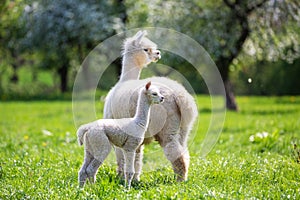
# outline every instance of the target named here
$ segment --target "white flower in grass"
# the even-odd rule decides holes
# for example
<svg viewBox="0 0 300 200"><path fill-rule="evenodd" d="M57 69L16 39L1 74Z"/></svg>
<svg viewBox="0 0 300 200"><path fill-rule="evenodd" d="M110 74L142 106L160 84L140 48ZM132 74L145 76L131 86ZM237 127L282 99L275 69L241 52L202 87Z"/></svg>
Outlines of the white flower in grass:
<svg viewBox="0 0 300 200"><path fill-rule="evenodd" d="M250 143L251 142L254 142L255 140L255 136L253 135L252 134L249 138Z"/></svg>
<svg viewBox="0 0 300 200"><path fill-rule="evenodd" d="M264 132L261 133L263 138L264 138L268 137L269 133L264 131Z"/></svg>
<svg viewBox="0 0 300 200"><path fill-rule="evenodd" d="M51 136L53 135L53 133L45 129L43 129L42 132L44 135Z"/></svg>
<svg viewBox="0 0 300 200"><path fill-rule="evenodd" d="M260 132L256 133L256 137L260 138L261 139L268 137L268 132L265 132L265 131L261 133Z"/></svg>
<svg viewBox="0 0 300 200"><path fill-rule="evenodd" d="M265 131L261 132L257 132L255 135L251 135L249 138L249 141L252 142L254 142L258 140L261 140L268 137L269 135L269 133Z"/></svg>

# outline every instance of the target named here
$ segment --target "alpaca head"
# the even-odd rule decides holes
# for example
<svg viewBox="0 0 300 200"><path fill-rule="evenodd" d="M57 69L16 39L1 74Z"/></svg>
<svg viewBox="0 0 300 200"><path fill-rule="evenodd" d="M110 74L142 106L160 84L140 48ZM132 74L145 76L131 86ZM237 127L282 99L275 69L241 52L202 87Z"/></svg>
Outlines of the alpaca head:
<svg viewBox="0 0 300 200"><path fill-rule="evenodd" d="M148 82L145 86L144 91L145 89L145 93L151 105L152 104L158 104L163 102L164 100L164 96L161 94L159 89L155 86L151 85L151 82Z"/></svg>
<svg viewBox="0 0 300 200"><path fill-rule="evenodd" d="M157 45L147 38L146 39L147 32L145 31L138 31L133 37L125 39L124 46L123 56L130 60L130 62L134 62L135 66L142 68L142 67L146 66L152 62L157 62L161 57L160 52L161 51L157 50Z"/></svg>

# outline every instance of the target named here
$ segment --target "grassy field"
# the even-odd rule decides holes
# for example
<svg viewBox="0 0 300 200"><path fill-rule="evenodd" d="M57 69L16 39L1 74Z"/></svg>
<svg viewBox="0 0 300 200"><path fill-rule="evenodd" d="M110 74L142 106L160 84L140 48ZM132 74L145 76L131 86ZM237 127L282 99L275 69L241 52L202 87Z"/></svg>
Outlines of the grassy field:
<svg viewBox="0 0 300 200"><path fill-rule="evenodd" d="M198 149L202 139L201 133L208 125L210 117L209 106L209 98L205 96L199 96L197 100L199 104L200 118L199 134L192 138L190 149L191 157L191 162L188 181L183 183L176 182L170 165L163 156L162 152L158 145L154 143L147 147L144 162L145 173L141 176L141 182L129 190L124 188L116 176L114 158L113 153L100 169L97 175L97 181L95 185L88 185L83 189L78 189L77 178L77 172L81 165L83 157L83 148L77 145L72 112L72 103L68 101L39 101L17 102L0 102L0 109L0 199L203 199L300 199L300 97L239 97L240 113L227 112L223 131L217 143L209 154L204 158L198 156ZM101 116L102 104L98 104L99 116Z"/></svg>

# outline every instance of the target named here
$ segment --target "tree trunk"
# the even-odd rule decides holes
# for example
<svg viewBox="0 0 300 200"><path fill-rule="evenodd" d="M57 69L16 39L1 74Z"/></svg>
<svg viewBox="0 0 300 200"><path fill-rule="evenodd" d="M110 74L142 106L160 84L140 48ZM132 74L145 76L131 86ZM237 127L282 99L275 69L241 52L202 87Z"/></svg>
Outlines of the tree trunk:
<svg viewBox="0 0 300 200"><path fill-rule="evenodd" d="M125 0L116 0L115 3L118 6L114 6L117 7L119 15L120 18L124 25L127 23L128 16L126 7L125 2Z"/></svg>
<svg viewBox="0 0 300 200"><path fill-rule="evenodd" d="M58 69L58 73L60 78L60 89L62 93L65 93L67 91L68 87L68 65L69 64L65 63L61 66L62 67Z"/></svg>
<svg viewBox="0 0 300 200"><path fill-rule="evenodd" d="M226 108L229 110L238 111L238 106L235 99L234 91L232 85L230 81L229 74L229 67L232 61L231 59L227 58L221 57L216 63L220 71L221 77L222 77L225 89L226 99Z"/></svg>
<svg viewBox="0 0 300 200"><path fill-rule="evenodd" d="M38 69L35 65L34 67L34 61L32 60L27 61L29 62L30 66L32 66L32 70L31 68L32 72L32 82L37 82L38 76Z"/></svg>
<svg viewBox="0 0 300 200"><path fill-rule="evenodd" d="M233 88L231 83L230 80L228 80L224 82L226 97L226 105L227 109L235 111L238 111L238 106L235 99Z"/></svg>
<svg viewBox="0 0 300 200"><path fill-rule="evenodd" d="M14 63L12 64L13 72L13 73L10 79L11 82L16 84L17 82L18 84L19 79L18 72L17 74L18 65Z"/></svg>

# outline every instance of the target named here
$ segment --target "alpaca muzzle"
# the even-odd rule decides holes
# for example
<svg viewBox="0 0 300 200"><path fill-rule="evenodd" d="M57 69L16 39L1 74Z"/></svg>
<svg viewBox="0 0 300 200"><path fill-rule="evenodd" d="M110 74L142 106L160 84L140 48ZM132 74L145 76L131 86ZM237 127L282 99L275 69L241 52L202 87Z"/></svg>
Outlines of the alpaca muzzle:
<svg viewBox="0 0 300 200"><path fill-rule="evenodd" d="M156 62L160 59L161 59L161 52L158 50L156 50L152 53L154 54L153 57L154 58L153 61Z"/></svg>

